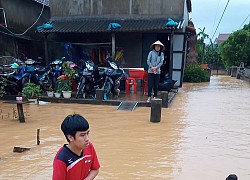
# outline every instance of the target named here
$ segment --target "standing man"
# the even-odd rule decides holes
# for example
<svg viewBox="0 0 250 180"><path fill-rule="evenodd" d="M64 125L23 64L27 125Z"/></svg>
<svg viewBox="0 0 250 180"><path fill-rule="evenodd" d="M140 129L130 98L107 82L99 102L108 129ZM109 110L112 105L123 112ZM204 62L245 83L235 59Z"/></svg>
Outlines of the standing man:
<svg viewBox="0 0 250 180"><path fill-rule="evenodd" d="M151 46L152 50L149 52L147 60L147 63L149 67L148 70L148 97L147 102L150 102L151 98L152 88L154 91L153 98L155 98L157 97L159 81L160 79L160 68L163 63L164 59L164 53L161 51L164 51L165 47L160 41L155 41Z"/></svg>
<svg viewBox="0 0 250 180"><path fill-rule="evenodd" d="M89 140L89 123L85 118L78 114L74 114L72 115L68 115L64 120L61 125L61 129L67 139L68 143L61 147L57 153L54 159L53 168L53 180L93 180L97 175L99 171L100 166L97 155L94 148L93 144Z"/></svg>

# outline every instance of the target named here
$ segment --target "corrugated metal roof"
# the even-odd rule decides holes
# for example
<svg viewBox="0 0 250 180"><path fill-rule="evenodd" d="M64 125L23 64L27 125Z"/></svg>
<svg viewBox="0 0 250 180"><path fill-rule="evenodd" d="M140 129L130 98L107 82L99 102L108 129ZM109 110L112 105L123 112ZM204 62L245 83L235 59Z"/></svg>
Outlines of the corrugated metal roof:
<svg viewBox="0 0 250 180"><path fill-rule="evenodd" d="M48 32L53 33L89 33L106 32L110 32L110 30L108 30L108 25L111 23L117 23L121 25L121 28L112 31L121 32L129 32L152 31L162 31L172 29L179 29L183 28L183 20L178 20L179 24L177 27L166 27L165 25L167 21L167 18L154 19L150 18L146 19L145 18L135 19L129 18L131 19L125 19L103 18L86 18L82 17L84 18L60 18L52 19L47 23L50 23L53 27L52 29L48 30L46 30L42 29L38 31L42 33Z"/></svg>
<svg viewBox="0 0 250 180"><path fill-rule="evenodd" d="M39 3L43 4L47 6L49 6L49 0L33 0Z"/></svg>

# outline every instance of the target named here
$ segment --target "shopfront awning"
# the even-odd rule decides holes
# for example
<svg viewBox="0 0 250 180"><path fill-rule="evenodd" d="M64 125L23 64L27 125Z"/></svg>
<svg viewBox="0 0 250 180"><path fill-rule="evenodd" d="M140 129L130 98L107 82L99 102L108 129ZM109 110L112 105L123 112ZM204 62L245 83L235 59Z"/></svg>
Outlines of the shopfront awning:
<svg viewBox="0 0 250 180"><path fill-rule="evenodd" d="M164 31L172 29L182 29L183 27L184 21L183 19L179 20L174 20L176 21L178 25L176 26L166 26L166 25L168 18L116 18L88 17L68 18L62 17L64 18L55 18L51 19L47 23L52 25L53 29L39 29L38 32L43 33L99 33L110 32L111 30L108 29L109 24L112 23L117 23L121 25L121 27L112 31L119 32L145 32L160 31Z"/></svg>

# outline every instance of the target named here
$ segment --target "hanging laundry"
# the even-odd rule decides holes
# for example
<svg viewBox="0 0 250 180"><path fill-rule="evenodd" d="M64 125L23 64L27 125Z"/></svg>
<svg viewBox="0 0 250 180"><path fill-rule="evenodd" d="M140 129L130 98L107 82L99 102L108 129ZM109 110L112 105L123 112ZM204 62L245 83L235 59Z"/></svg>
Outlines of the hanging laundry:
<svg viewBox="0 0 250 180"><path fill-rule="evenodd" d="M97 61L96 54L96 49L93 48L92 51L92 61L95 62Z"/></svg>
<svg viewBox="0 0 250 180"><path fill-rule="evenodd" d="M104 48L102 51L102 62L105 62L106 58L106 50Z"/></svg>
<svg viewBox="0 0 250 180"><path fill-rule="evenodd" d="M119 50L118 52L117 50L115 57L115 61L118 61L123 58L124 54L124 50Z"/></svg>
<svg viewBox="0 0 250 180"><path fill-rule="evenodd" d="M99 58L99 63L102 63L102 57L101 53L102 53L101 49L99 49L99 54L98 52Z"/></svg>

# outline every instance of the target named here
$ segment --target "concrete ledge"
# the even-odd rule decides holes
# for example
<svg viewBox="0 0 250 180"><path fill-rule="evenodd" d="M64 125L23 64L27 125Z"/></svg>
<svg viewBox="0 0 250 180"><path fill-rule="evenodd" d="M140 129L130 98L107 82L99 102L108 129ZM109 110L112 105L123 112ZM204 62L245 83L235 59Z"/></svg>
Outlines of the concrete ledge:
<svg viewBox="0 0 250 180"><path fill-rule="evenodd" d="M49 97L45 95L44 95L40 97L39 100L44 101L55 103L71 103L84 104L103 105L117 106L123 101L132 101L130 100L124 100L121 98L122 99L108 100L102 100L88 99L84 99L80 98L76 99L73 95L73 97L68 99L62 98ZM173 100L176 94L177 93L171 92L169 92L168 97L168 105L165 107L163 108L168 108L171 103ZM147 103L146 101L136 101L138 102L137 107L151 107L151 103ZM0 98L0 100L15 100L16 96L14 95L5 95L4 97Z"/></svg>

